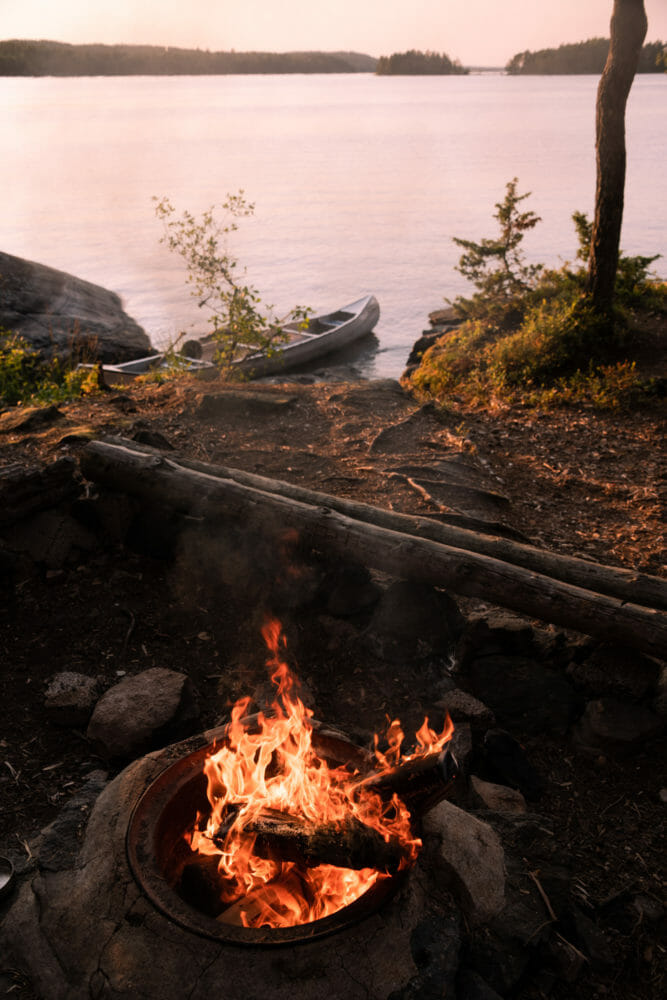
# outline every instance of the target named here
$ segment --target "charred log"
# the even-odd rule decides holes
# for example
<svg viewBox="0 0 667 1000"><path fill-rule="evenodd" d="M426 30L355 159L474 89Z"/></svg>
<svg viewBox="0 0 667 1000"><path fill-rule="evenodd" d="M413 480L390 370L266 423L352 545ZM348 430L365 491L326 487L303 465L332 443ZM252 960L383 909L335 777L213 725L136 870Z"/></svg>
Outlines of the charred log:
<svg viewBox="0 0 667 1000"><path fill-rule="evenodd" d="M217 917L227 904L223 902L222 898L225 882L218 870L219 862L219 857L197 855L196 859L184 866L180 879L176 886L176 890L182 899L201 912L212 917Z"/></svg>
<svg viewBox="0 0 667 1000"><path fill-rule="evenodd" d="M284 813L267 810L244 826L244 835L254 837L253 853L260 857L279 862L293 862L305 867L315 867L324 864L357 870L369 868L395 875L405 857L405 848L395 837L386 842L382 835L352 816L341 823L316 824ZM225 825L213 838L218 846L223 847L229 831Z"/></svg>
<svg viewBox="0 0 667 1000"><path fill-rule="evenodd" d="M390 799L395 794L406 804L414 817L420 817L453 792L457 775L457 767L456 762L450 751L446 749L438 754L430 754L412 759L387 771L372 774L359 781L355 788L375 791L384 799Z"/></svg>
<svg viewBox="0 0 667 1000"><path fill-rule="evenodd" d="M406 856L405 847L395 837L388 841L377 831L350 814L342 823L316 823L278 811L267 809L243 825L243 835L254 837L253 851L257 856L276 861L291 861L306 867L315 867L324 863L355 870L370 868L389 874L396 874ZM418 757L385 771L372 773L361 779L353 787L355 794L363 790L377 793L386 803L396 795L406 804L414 818L419 817L451 793L456 782L457 764L451 753L446 749L441 752ZM238 816L233 809L212 837L217 846L223 848ZM188 879L206 901L210 897L211 874L206 871Z"/></svg>

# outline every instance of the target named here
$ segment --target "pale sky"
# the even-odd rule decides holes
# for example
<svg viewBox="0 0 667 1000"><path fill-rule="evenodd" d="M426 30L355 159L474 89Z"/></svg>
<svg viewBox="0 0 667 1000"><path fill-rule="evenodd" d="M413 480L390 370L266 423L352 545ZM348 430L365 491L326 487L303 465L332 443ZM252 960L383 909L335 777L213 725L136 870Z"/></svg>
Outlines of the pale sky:
<svg viewBox="0 0 667 1000"><path fill-rule="evenodd" d="M138 43L221 50L287 51L300 49L351 50L377 56L411 48L441 51L467 65L503 66L515 53L608 35L613 0L0 0L0 38L47 39L75 43ZM644 0L649 22L647 41L667 40L667 0Z"/></svg>

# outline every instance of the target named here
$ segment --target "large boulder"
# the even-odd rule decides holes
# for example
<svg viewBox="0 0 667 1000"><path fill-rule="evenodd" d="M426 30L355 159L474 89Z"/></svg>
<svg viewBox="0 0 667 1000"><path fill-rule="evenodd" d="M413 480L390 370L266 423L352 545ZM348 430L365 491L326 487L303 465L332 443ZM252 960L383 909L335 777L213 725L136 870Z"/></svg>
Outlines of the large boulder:
<svg viewBox="0 0 667 1000"><path fill-rule="evenodd" d="M17 332L47 359L56 356L67 358L74 352L85 356L82 360L99 360L106 363L115 363L135 359L151 352L150 340L144 330L124 312L118 295L100 286L47 266L0 252L0 328Z"/></svg>

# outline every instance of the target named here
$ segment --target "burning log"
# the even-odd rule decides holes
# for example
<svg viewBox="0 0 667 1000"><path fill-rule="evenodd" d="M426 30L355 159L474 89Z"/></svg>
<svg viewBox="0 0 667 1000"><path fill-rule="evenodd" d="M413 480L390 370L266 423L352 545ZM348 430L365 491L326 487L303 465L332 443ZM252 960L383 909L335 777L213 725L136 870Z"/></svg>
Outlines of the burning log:
<svg viewBox="0 0 667 1000"><path fill-rule="evenodd" d="M254 837L253 854L269 860L296 863L306 868L327 864L355 870L374 869L391 875L397 872L406 853L403 845L395 837L386 842L381 834L351 816L339 824L314 824L303 819L275 811L265 811L244 826L244 834ZM226 823L212 839L221 849L229 832Z"/></svg>
<svg viewBox="0 0 667 1000"><path fill-rule="evenodd" d="M254 836L253 854L271 860L292 861L309 868L324 864L356 870L370 868L389 874L396 874L406 856L406 847L396 838L386 839L378 832L351 815L342 823L315 823L276 810L265 810L243 826L243 834ZM447 749L439 753L416 757L388 770L375 772L356 782L352 789L355 796L360 790L376 792L385 802L397 794L405 803L414 817L419 817L452 792L457 774L456 761ZM233 811L212 838L214 843L222 849L237 816Z"/></svg>
<svg viewBox="0 0 667 1000"><path fill-rule="evenodd" d="M422 816L450 794L454 790L457 774L456 760L447 748L438 754L432 754L414 758L389 770L371 774L358 782L355 788L375 791L384 799L390 798L395 794L405 802L414 818Z"/></svg>
<svg viewBox="0 0 667 1000"><path fill-rule="evenodd" d="M223 515L258 529L276 524L299 529L304 542L353 556L384 572L446 588L460 595L479 598L519 613L612 642L623 644L662 658L667 647L667 613L654 606L635 605L633 588L629 585L626 599L608 596L501 559L357 519L327 507L320 507L185 467L158 454L149 454L124 445L91 442L80 457L84 476L115 489L198 516Z"/></svg>

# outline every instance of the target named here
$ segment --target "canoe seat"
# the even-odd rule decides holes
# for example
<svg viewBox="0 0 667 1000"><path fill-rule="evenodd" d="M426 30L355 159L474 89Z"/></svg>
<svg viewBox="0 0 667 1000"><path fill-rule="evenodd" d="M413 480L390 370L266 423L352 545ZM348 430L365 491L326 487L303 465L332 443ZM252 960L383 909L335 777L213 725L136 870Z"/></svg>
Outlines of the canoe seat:
<svg viewBox="0 0 667 1000"><path fill-rule="evenodd" d="M307 323L306 332L311 335L315 334L315 335L323 333L333 328L336 324L323 321L317 318L310 318Z"/></svg>

